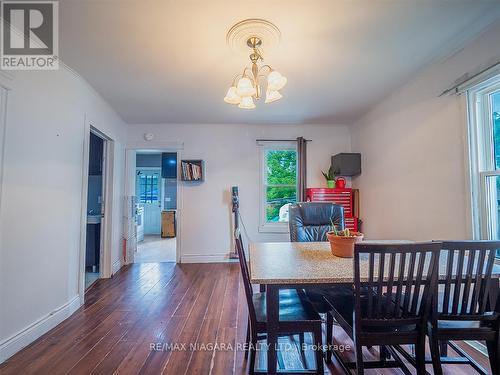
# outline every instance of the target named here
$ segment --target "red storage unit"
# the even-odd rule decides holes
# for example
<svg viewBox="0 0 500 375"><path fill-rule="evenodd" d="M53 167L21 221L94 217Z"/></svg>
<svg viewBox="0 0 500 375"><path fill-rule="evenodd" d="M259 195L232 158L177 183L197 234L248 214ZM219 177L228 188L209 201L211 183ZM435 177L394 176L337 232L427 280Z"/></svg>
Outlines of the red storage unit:
<svg viewBox="0 0 500 375"><path fill-rule="evenodd" d="M358 231L358 219L355 217L344 217L345 227L352 231Z"/></svg>
<svg viewBox="0 0 500 375"><path fill-rule="evenodd" d="M306 201L331 202L340 205L344 207L344 219L346 228L354 231L358 231L358 218L353 216L353 200L354 202L353 191L351 188L345 188L341 189L337 188L306 188Z"/></svg>

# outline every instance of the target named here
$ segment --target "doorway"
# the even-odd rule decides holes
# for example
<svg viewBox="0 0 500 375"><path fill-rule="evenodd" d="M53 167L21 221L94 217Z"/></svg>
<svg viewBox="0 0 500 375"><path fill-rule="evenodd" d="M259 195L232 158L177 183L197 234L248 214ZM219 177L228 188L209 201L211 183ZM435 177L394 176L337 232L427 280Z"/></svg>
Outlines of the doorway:
<svg viewBox="0 0 500 375"><path fill-rule="evenodd" d="M176 177L177 163L177 153L171 153L148 151L136 152L136 170L135 193L137 201L137 216L136 220L137 248L134 258L134 263L169 262L176 262L176 257L177 238L176 229L177 193L177 181Z"/></svg>
<svg viewBox="0 0 500 375"><path fill-rule="evenodd" d="M107 213L106 197L110 194L107 182L110 175L111 169L108 163L107 153L112 152L112 142L95 129L90 129L88 156L87 183L86 206L86 215L84 257L84 290L86 290L100 278L104 276L103 268L104 260L104 249L107 236Z"/></svg>

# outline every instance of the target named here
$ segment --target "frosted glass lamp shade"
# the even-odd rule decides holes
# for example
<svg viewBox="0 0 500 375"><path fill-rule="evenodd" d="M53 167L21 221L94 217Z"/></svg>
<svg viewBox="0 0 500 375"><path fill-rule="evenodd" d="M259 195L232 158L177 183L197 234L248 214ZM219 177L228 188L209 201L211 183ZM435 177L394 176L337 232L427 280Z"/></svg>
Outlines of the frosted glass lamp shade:
<svg viewBox="0 0 500 375"><path fill-rule="evenodd" d="M269 88L266 92L266 96L265 103L271 103L278 100L282 98L282 96L279 91L275 90L269 90Z"/></svg>
<svg viewBox="0 0 500 375"><path fill-rule="evenodd" d="M241 102L239 103L238 107L244 109L253 109L256 107L253 100L252 96L245 96L241 98Z"/></svg>
<svg viewBox="0 0 500 375"><path fill-rule="evenodd" d="M287 78L283 76L278 72L276 71L272 71L268 76L268 89L273 91L277 91L282 89L286 84L287 82Z"/></svg>
<svg viewBox="0 0 500 375"><path fill-rule="evenodd" d="M253 96L256 94L256 90L253 85L251 81L248 77L243 77L238 81L237 88L237 94L241 97L249 96Z"/></svg>
<svg viewBox="0 0 500 375"><path fill-rule="evenodd" d="M241 98L237 93L237 91L236 87L233 86L229 88L225 97L224 96L224 101L229 104L239 104L241 100Z"/></svg>

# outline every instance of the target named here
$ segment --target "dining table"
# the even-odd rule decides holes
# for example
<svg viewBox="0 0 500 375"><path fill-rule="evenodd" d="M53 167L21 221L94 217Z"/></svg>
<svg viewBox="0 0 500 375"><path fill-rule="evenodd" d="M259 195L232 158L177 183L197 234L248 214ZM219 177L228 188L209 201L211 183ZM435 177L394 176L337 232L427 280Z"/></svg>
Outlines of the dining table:
<svg viewBox="0 0 500 375"><path fill-rule="evenodd" d="M334 286L352 286L354 282L354 263L353 258L341 258L332 254L329 242L252 242L249 246L249 258L250 280L252 284L264 285L266 290L267 338L267 374L277 374L277 352L279 324L279 289L303 289ZM364 240L362 244L382 244L391 245L416 243L412 241L400 240ZM360 258L360 274L362 279L368 278L368 258ZM446 272L446 264L447 260L440 257L439 268L440 277ZM492 277L498 278L500 274L500 266L495 265ZM303 370L299 373L314 373L313 371Z"/></svg>

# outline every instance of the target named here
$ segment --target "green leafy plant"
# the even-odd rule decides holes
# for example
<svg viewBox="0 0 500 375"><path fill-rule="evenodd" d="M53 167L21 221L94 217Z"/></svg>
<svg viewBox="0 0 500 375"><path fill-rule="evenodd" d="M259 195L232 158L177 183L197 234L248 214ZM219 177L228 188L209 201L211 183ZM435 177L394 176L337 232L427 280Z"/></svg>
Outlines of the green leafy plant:
<svg viewBox="0 0 500 375"><path fill-rule="evenodd" d="M321 171L323 175L327 181L332 181L334 180L336 175L337 175L336 171L334 171L331 167L328 171L328 172Z"/></svg>

